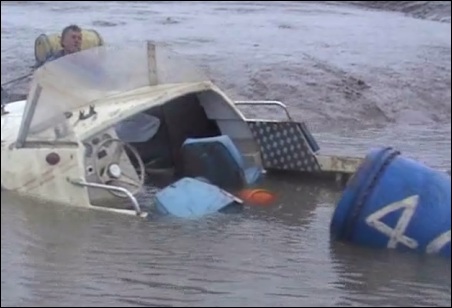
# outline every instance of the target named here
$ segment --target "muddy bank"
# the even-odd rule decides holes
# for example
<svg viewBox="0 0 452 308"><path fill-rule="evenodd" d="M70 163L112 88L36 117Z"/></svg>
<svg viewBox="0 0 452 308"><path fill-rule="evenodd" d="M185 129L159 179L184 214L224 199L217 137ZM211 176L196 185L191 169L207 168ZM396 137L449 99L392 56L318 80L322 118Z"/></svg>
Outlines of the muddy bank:
<svg viewBox="0 0 452 308"><path fill-rule="evenodd" d="M165 42L206 70L211 78L235 100L279 100L288 105L291 112L297 120L306 120L315 131L359 130L365 128L382 128L391 125L450 125L451 113L451 30L448 24L424 21L378 10L370 10L348 5L340 5L336 2L243 2L186 3L136 2L129 5L111 1L107 7L98 2L62 4L43 2L38 5L33 3L12 5L2 1L2 81L10 80L28 72L28 67L33 65L33 40L41 33L58 32L70 20L88 28L94 28L102 34L108 44L124 45L133 44L148 39ZM406 7L403 1L393 3L376 1L365 4L382 8ZM48 22L32 24L22 13L25 9ZM17 83L7 88L12 92L25 91L26 85ZM273 111L266 111L258 116L266 118L275 116ZM96 11L93 15L79 14L87 10ZM35 10L29 10L35 4Z"/></svg>
<svg viewBox="0 0 452 308"><path fill-rule="evenodd" d="M409 16L417 18L451 23L451 1L342 1L345 3L368 8L390 11L401 12Z"/></svg>

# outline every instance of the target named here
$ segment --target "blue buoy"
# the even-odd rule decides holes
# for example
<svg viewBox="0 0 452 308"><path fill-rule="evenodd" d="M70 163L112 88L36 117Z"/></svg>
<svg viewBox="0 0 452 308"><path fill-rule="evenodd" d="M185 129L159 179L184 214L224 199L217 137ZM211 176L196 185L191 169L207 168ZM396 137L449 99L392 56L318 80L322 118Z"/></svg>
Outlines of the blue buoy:
<svg viewBox="0 0 452 308"><path fill-rule="evenodd" d="M344 240L360 245L406 251L410 250L422 253L441 255L450 258L451 252L451 177L443 172L436 171L416 161L402 157L400 153L390 148L374 149L369 153L360 167L348 184L335 210L330 227L332 237L338 240Z"/></svg>

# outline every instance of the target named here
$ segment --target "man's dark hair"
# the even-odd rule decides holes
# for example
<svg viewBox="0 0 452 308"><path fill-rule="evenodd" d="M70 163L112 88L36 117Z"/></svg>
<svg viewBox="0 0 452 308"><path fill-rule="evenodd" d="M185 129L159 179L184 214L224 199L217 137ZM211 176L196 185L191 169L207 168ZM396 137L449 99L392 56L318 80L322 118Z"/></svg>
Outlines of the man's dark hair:
<svg viewBox="0 0 452 308"><path fill-rule="evenodd" d="M66 27L65 27L62 32L61 37L61 42L65 36L69 31L78 32L82 32L82 30L79 26L75 25L70 25Z"/></svg>

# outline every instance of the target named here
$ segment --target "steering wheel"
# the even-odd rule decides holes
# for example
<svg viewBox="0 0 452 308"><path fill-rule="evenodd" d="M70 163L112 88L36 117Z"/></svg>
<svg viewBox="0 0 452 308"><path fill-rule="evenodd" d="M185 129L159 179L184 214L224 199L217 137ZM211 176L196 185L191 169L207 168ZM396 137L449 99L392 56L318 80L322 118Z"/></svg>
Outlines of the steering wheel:
<svg viewBox="0 0 452 308"><path fill-rule="evenodd" d="M97 176L103 184L110 185L118 184L117 186L127 189L134 195L140 191L143 188L145 180L145 166L138 152L134 147L127 143L115 138L107 138L98 144L96 152L94 154L94 169ZM121 163L120 163L122 155L125 151L127 147L138 162L139 167L138 180L133 176L127 175L121 168ZM109 192L117 197L123 198L127 198L127 195L119 192L109 190Z"/></svg>

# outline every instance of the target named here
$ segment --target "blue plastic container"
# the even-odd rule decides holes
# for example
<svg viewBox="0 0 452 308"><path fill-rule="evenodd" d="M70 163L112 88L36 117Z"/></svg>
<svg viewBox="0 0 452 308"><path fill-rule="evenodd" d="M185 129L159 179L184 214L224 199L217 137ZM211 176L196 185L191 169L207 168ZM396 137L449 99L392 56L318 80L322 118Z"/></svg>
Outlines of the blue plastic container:
<svg viewBox="0 0 452 308"><path fill-rule="evenodd" d="M219 212L224 209L235 204L242 204L241 200L215 186L198 179L188 178L183 178L178 181L170 185L159 192L155 195L156 205L156 210L161 214L166 215L170 215L181 218L198 218Z"/></svg>
<svg viewBox="0 0 452 308"><path fill-rule="evenodd" d="M448 174L434 170L416 161L402 157L400 153L390 148L374 149L369 153L360 167L348 184L335 210L330 227L332 237L338 240L348 241L355 244L379 248L387 248L405 251L409 250L421 253L435 254L451 258L451 179Z"/></svg>

